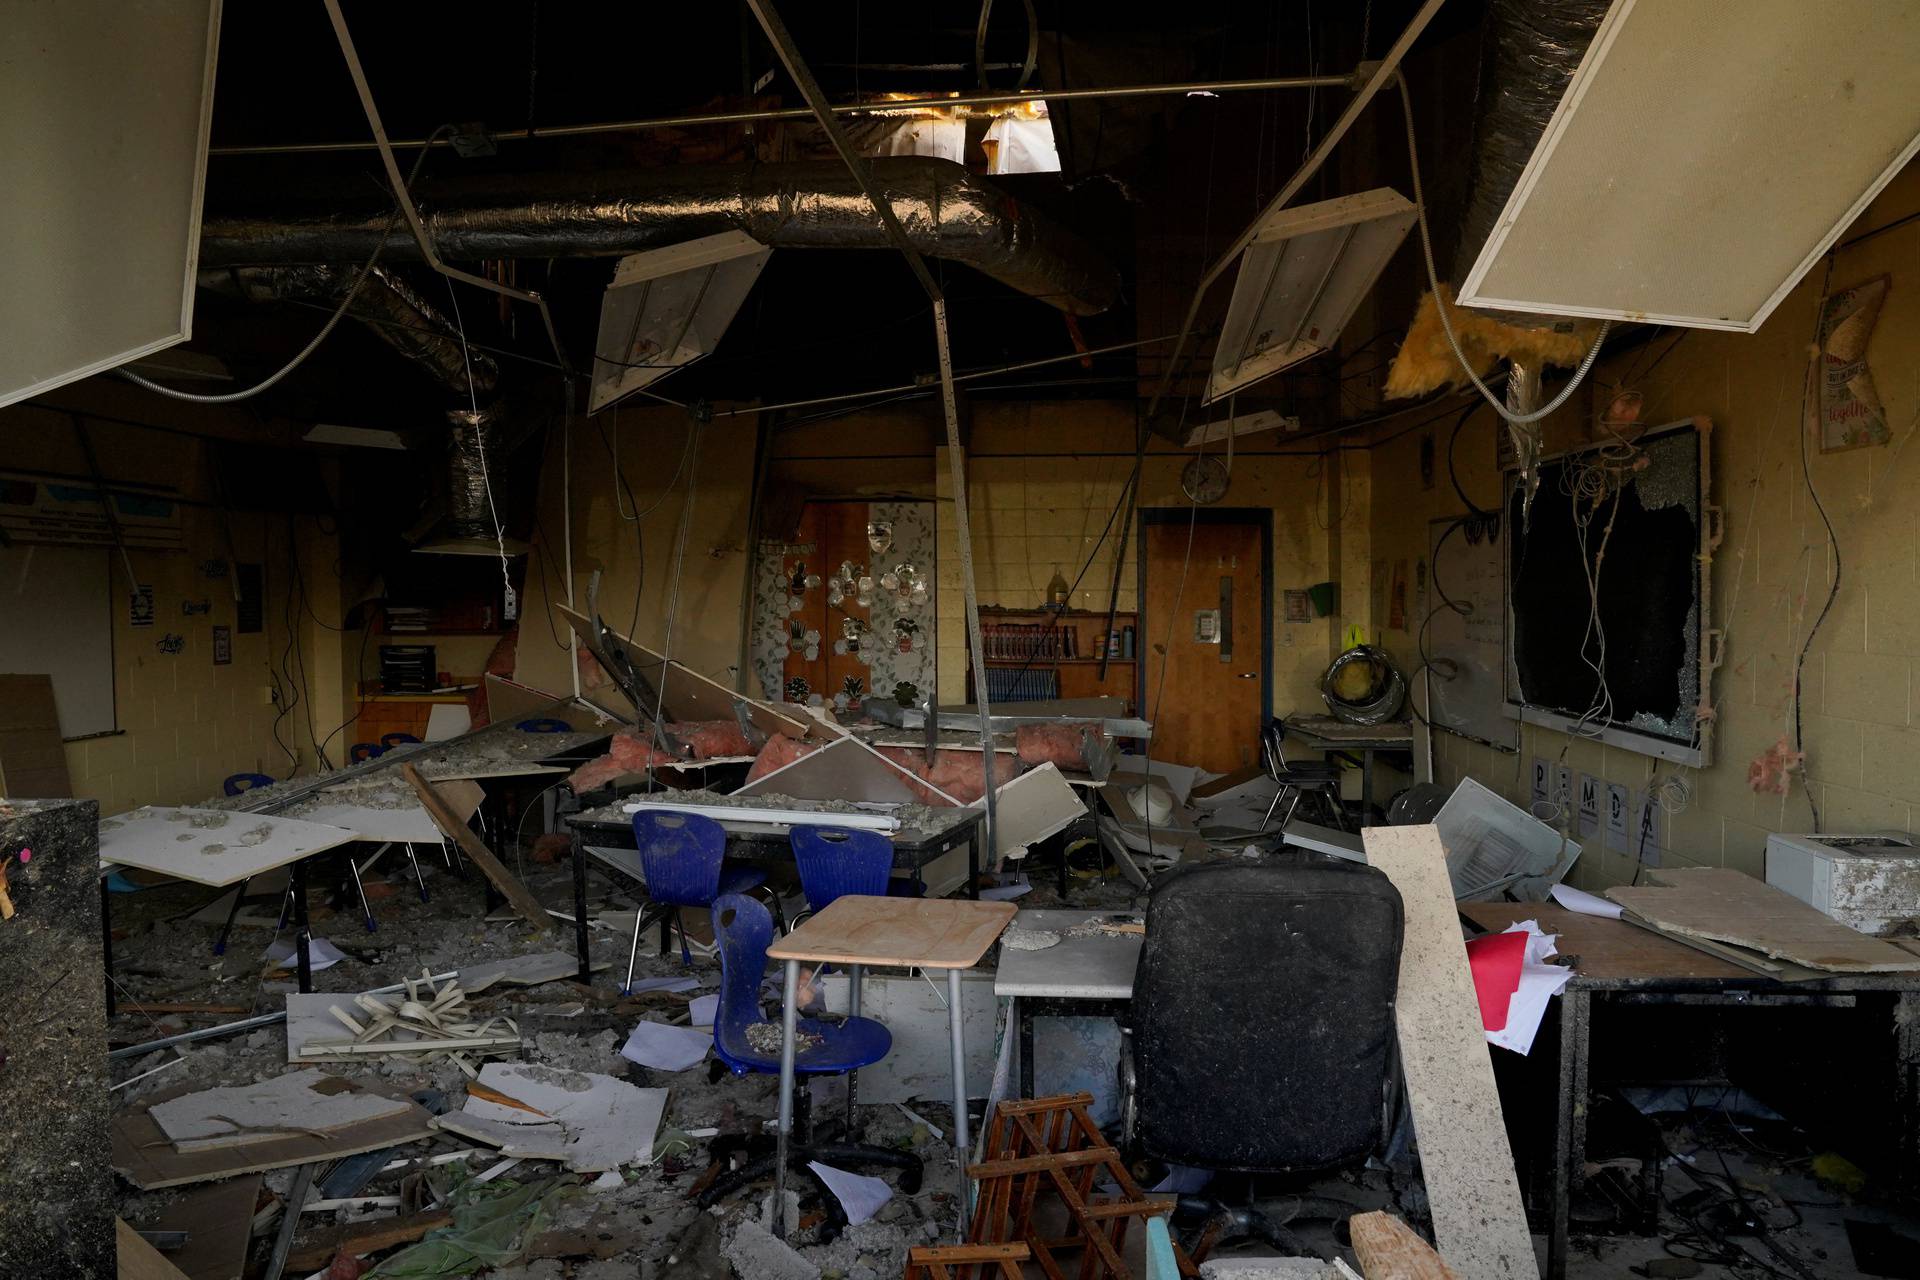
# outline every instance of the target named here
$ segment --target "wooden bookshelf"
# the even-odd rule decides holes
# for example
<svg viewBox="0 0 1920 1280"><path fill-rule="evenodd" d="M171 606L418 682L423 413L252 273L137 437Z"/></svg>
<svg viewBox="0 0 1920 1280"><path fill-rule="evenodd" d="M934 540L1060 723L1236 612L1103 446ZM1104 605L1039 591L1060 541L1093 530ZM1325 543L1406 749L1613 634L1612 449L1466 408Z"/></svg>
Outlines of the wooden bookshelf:
<svg viewBox="0 0 1920 1280"><path fill-rule="evenodd" d="M1058 681L1058 698L1119 697L1128 700L1130 713L1135 694L1139 641L1138 616L1132 612L1115 613L1111 630L1122 638L1119 653L1108 658L1104 680L1101 675L1101 638L1108 630L1106 613L1081 610L1015 610L982 607L980 616L987 669L1051 673ZM967 697L974 698L975 674L970 661L967 676ZM1128 649L1125 637L1129 628L1133 633L1132 647ZM1017 705L1017 701L997 697L994 701Z"/></svg>

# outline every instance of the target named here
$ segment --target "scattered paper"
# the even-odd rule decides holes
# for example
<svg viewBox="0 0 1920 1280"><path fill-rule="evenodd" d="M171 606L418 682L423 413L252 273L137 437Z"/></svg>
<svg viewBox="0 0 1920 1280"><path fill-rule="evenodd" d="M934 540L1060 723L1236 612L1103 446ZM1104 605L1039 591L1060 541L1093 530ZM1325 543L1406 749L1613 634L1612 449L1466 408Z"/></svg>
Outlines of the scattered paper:
<svg viewBox="0 0 1920 1280"><path fill-rule="evenodd" d="M1528 1054L1551 999L1562 990L1574 974L1570 968L1545 962L1557 953L1555 935L1545 935L1533 919L1513 924L1506 932L1524 934L1527 940L1517 988L1508 1004L1506 1023L1501 1030L1486 1032L1489 1043L1523 1055Z"/></svg>
<svg viewBox="0 0 1920 1280"><path fill-rule="evenodd" d="M682 992L698 988L699 984L698 980L689 976L670 976L639 979L629 989L629 994L635 994L658 991L669 992Z"/></svg>
<svg viewBox="0 0 1920 1280"><path fill-rule="evenodd" d="M720 996L716 993L696 997L689 1005L691 1026L696 1027L712 1027L715 1023Z"/></svg>
<svg viewBox="0 0 1920 1280"><path fill-rule="evenodd" d="M642 1021L634 1029L621 1051L624 1058L648 1067L668 1071L682 1071L703 1062L713 1044L713 1034L707 1030Z"/></svg>
<svg viewBox="0 0 1920 1280"><path fill-rule="evenodd" d="M1519 986L1529 934L1505 932L1472 939L1465 943L1484 1030L1491 1032L1501 1031L1508 1024L1510 1000Z"/></svg>
<svg viewBox="0 0 1920 1280"><path fill-rule="evenodd" d="M326 969L347 958L345 954L340 951L324 938L312 937L309 944L310 968L316 972ZM273 941L264 956L273 967L291 969L297 965L296 944L293 939Z"/></svg>
<svg viewBox="0 0 1920 1280"><path fill-rule="evenodd" d="M625 1179L618 1169L604 1171L587 1186L589 1190L598 1192L619 1189L625 1185Z"/></svg>
<svg viewBox="0 0 1920 1280"><path fill-rule="evenodd" d="M1561 882L1553 886L1550 892L1553 899L1561 906L1576 913L1618 920L1622 915L1623 908L1618 904Z"/></svg>
<svg viewBox="0 0 1920 1280"><path fill-rule="evenodd" d="M808 1166L829 1188L844 1208L849 1225L857 1226L870 1220L891 1197L893 1188L883 1179L855 1174L815 1161Z"/></svg>
<svg viewBox="0 0 1920 1280"><path fill-rule="evenodd" d="M1006 901L1016 899L1032 891L1032 886L1026 872L1017 872L1000 876L1000 883L981 889L978 896L981 900L996 901Z"/></svg>

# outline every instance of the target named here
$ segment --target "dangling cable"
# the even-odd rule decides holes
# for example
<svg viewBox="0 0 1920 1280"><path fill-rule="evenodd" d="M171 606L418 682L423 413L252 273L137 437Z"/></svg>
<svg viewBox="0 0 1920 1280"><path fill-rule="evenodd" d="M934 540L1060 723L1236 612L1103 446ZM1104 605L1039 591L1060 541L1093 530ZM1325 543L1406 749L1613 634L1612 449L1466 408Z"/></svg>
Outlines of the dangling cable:
<svg viewBox="0 0 1920 1280"><path fill-rule="evenodd" d="M1612 324L1612 320L1604 320L1590 347L1567 384L1552 402L1537 410L1522 414L1510 410L1478 377L1463 353L1448 316L1447 304L1442 296L1432 249L1420 174L1410 90L1404 75L1396 76L1403 106L1412 182L1421 247L1438 317L1453 354L1470 382L1503 419L1514 425L1525 425L1547 418L1568 400L1595 362Z"/></svg>

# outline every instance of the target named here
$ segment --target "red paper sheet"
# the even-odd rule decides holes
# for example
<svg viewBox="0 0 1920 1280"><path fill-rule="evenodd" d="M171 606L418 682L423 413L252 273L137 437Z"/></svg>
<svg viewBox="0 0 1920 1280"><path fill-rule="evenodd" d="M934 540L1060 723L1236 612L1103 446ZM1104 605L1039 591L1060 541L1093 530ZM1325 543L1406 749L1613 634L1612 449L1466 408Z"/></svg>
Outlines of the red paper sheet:
<svg viewBox="0 0 1920 1280"><path fill-rule="evenodd" d="M1483 936L1467 941L1466 946L1485 1031L1504 1031L1508 1017L1509 1003L1519 984L1528 935L1524 932L1510 932Z"/></svg>

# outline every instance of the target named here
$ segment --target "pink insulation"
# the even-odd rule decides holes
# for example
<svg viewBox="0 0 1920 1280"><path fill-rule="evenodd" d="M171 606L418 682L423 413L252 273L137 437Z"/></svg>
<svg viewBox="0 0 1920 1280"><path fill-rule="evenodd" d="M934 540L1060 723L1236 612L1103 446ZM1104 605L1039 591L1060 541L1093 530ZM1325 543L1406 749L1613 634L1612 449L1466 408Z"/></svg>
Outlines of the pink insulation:
<svg viewBox="0 0 1920 1280"><path fill-rule="evenodd" d="M676 738L690 746L696 759L708 759L727 756L744 756L754 754L750 744L736 721L726 719L707 721L684 721L671 724L667 728Z"/></svg>
<svg viewBox="0 0 1920 1280"><path fill-rule="evenodd" d="M937 749L931 767L926 762L923 748L889 746L878 748L882 755L963 804L969 804L980 799L985 791L980 752L959 750ZM1024 771L1026 766L1004 753L996 753L995 784L1000 787ZM944 807L949 801L937 793L911 779L906 779L908 785L925 804Z"/></svg>
<svg viewBox="0 0 1920 1280"><path fill-rule="evenodd" d="M567 779L568 783L576 794L591 790L623 774L642 773L655 764L672 764L672 758L657 752L647 743L622 731L613 736L608 753L582 765Z"/></svg>
<svg viewBox="0 0 1920 1280"><path fill-rule="evenodd" d="M751 783L807 755L827 744L777 735L770 735L748 772L745 782Z"/></svg>
<svg viewBox="0 0 1920 1280"><path fill-rule="evenodd" d="M1042 724L1017 725L1016 744L1018 757L1025 765L1037 765L1050 762L1063 770L1085 771L1088 767L1084 746L1086 735L1092 735L1097 739L1104 739L1104 731L1097 726Z"/></svg>

